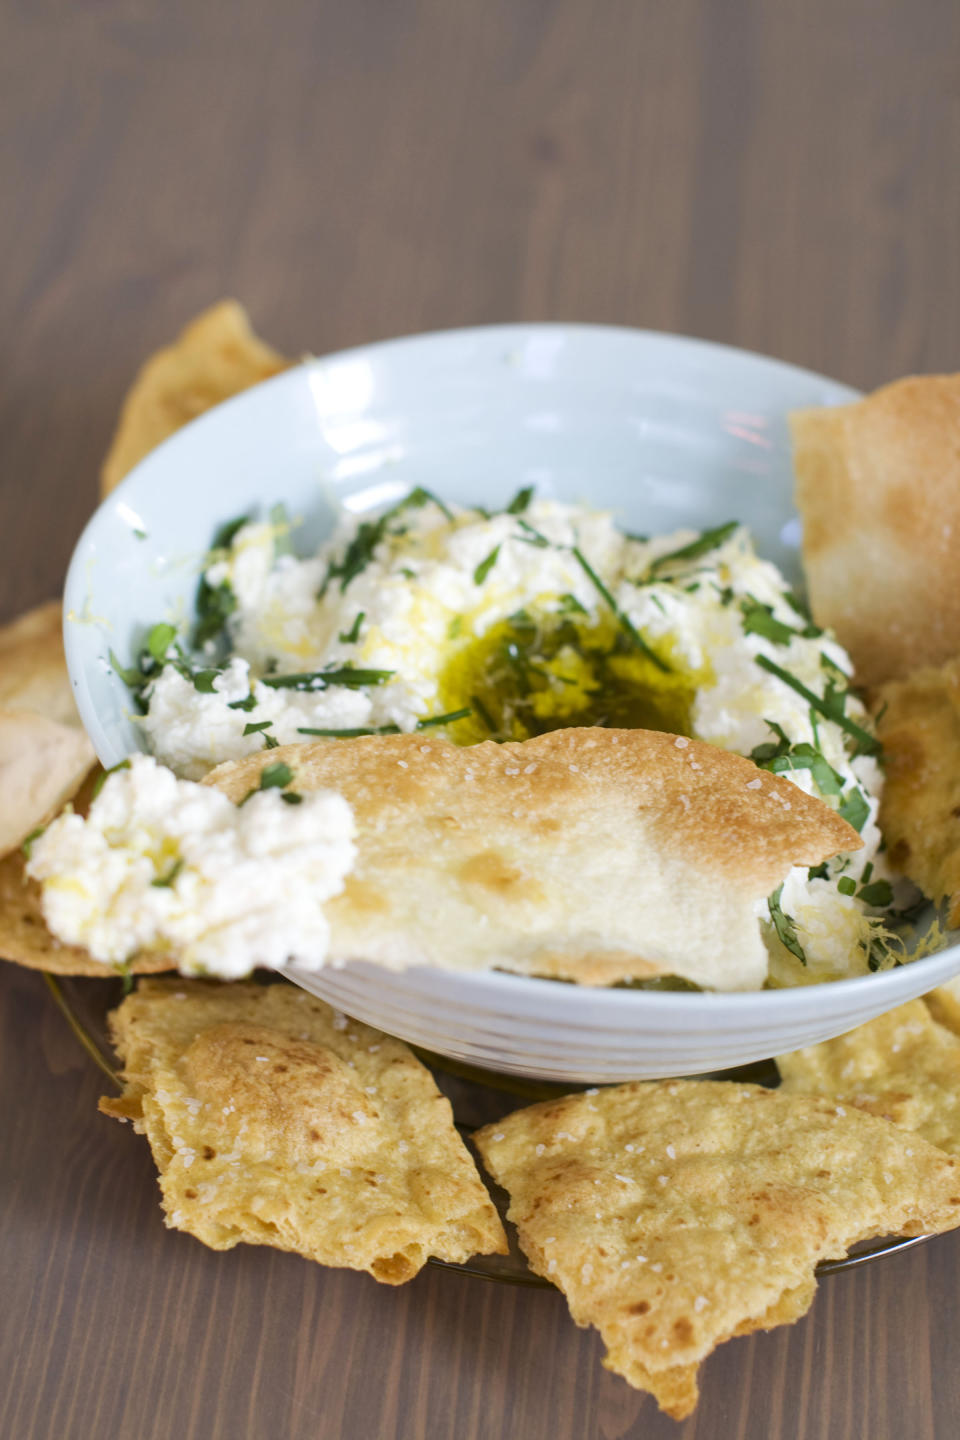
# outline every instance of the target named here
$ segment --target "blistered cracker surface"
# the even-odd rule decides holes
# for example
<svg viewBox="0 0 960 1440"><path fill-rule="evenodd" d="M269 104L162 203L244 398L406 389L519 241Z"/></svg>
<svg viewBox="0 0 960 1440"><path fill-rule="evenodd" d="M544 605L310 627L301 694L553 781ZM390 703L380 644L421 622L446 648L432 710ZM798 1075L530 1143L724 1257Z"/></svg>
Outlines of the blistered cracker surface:
<svg viewBox="0 0 960 1440"><path fill-rule="evenodd" d="M480 1131L475 1140L491 1175L510 1192L510 1214L532 1267L562 1288L577 1323L598 1328L609 1352L605 1364L641 1389L650 1390L677 1419L689 1413L696 1399L695 1367L725 1338L799 1318L813 1297L815 1265L874 1235L927 1233L960 1225L960 1162L887 1122L822 1097L790 1094L726 1082L674 1081L622 1085L530 1107Z"/></svg>
<svg viewBox="0 0 960 1440"><path fill-rule="evenodd" d="M502 1227L474 1164L454 1128L450 1105L406 1045L345 1017L293 985L220 984L175 979L146 981L111 1016L112 1034L124 1064L125 1094L119 1102L103 1102L107 1112L130 1117L149 1140L158 1166L167 1225L188 1231L213 1249L228 1249L240 1242L269 1244L329 1265L364 1270L392 1285L412 1278L432 1254L451 1261L506 1249Z"/></svg>

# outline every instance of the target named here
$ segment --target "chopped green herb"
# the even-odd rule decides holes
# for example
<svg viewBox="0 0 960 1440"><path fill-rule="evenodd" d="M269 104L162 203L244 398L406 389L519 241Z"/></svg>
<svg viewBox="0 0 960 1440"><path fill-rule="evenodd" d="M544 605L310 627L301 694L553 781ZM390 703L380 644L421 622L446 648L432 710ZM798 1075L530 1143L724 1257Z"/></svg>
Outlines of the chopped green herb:
<svg viewBox="0 0 960 1440"><path fill-rule="evenodd" d="M856 882L850 876L842 876L837 883L837 888L840 894L847 896L853 896L856 891Z"/></svg>
<svg viewBox="0 0 960 1440"><path fill-rule="evenodd" d="M226 580L213 587L204 576L199 583L196 602L197 619L192 636L193 644L200 648L220 638L229 617L237 609L237 600L232 588Z"/></svg>
<svg viewBox="0 0 960 1440"><path fill-rule="evenodd" d="M122 770L130 769L130 762L129 758L120 762L113 767L102 772L98 777L94 785L91 797L91 801L96 799L99 795L108 777Z"/></svg>
<svg viewBox="0 0 960 1440"><path fill-rule="evenodd" d="M475 567L473 578L476 585L482 584L489 574L496 562L500 552L501 547L499 543L482 562Z"/></svg>
<svg viewBox="0 0 960 1440"><path fill-rule="evenodd" d="M117 964L113 967L117 975L122 981L122 995L125 997L132 993L134 985L134 977L129 962L123 962Z"/></svg>
<svg viewBox="0 0 960 1440"><path fill-rule="evenodd" d="M559 610L561 614L567 614L576 613L584 615L589 613L579 600L571 593L566 593L560 597L560 603Z"/></svg>
<svg viewBox="0 0 960 1440"><path fill-rule="evenodd" d="M869 816L869 805L858 787L854 786L844 798L838 812L840 816L860 832Z"/></svg>
<svg viewBox="0 0 960 1440"><path fill-rule="evenodd" d="M624 612L618 606L612 594L588 561L579 547L575 546L572 553L586 574L616 617L620 625L635 647L655 664L657 668L666 673L670 673L670 666L665 663L647 643Z"/></svg>
<svg viewBox="0 0 960 1440"><path fill-rule="evenodd" d="M648 571L652 575L666 567L696 559L725 543L739 527L739 521L732 521L715 528L703 531L697 539L674 551L659 557L652 562Z"/></svg>
<svg viewBox="0 0 960 1440"><path fill-rule="evenodd" d="M551 542L538 530L522 519L517 519L518 526L524 531L524 535L513 537L537 548L549 548Z"/></svg>
<svg viewBox="0 0 960 1440"><path fill-rule="evenodd" d="M331 563L319 594L319 599L323 597L332 580L339 580L341 593L345 590L352 580L365 569L372 559L378 546L390 535L400 533L389 526L406 510L419 508L429 502L436 505L449 521L453 522L454 516L447 506L434 494L419 485L390 509L374 520L361 522L340 560Z"/></svg>
<svg viewBox="0 0 960 1440"><path fill-rule="evenodd" d="M279 744L278 740L268 733L264 734L264 742L263 749L268 750L274 748L278 748Z"/></svg>
<svg viewBox="0 0 960 1440"><path fill-rule="evenodd" d="M181 856L173 863L168 871L163 875L156 878L151 881L151 885L156 888L167 888L172 887L177 877L181 871L184 865L184 860Z"/></svg>
<svg viewBox="0 0 960 1440"><path fill-rule="evenodd" d="M395 672L386 670L361 669L347 666L320 671L267 676L261 682L268 687L278 689L287 688L301 691L324 690L333 684L353 689L382 684L391 679Z"/></svg>
<svg viewBox="0 0 960 1440"><path fill-rule="evenodd" d="M471 704L472 708L478 716L485 727L491 735L496 735L496 727L487 709L477 695L471 696Z"/></svg>
<svg viewBox="0 0 960 1440"><path fill-rule="evenodd" d="M825 861L818 866L808 868L808 880L821 879L829 879L829 873L828 866Z"/></svg>
<svg viewBox="0 0 960 1440"><path fill-rule="evenodd" d="M196 671L192 673L191 678L195 689L201 693L214 693L215 688L214 682L223 673L220 669L213 668Z"/></svg>
<svg viewBox="0 0 960 1440"><path fill-rule="evenodd" d="M124 667L111 648L108 652L110 664L114 672L123 683L133 690L139 690L144 684L146 677L139 668L129 667Z"/></svg>
<svg viewBox="0 0 960 1440"><path fill-rule="evenodd" d="M160 623L153 626L149 632L146 643L146 649L155 661L161 664L165 661L168 651L176 638L176 629L173 625L166 623Z"/></svg>
<svg viewBox="0 0 960 1440"><path fill-rule="evenodd" d="M251 514L244 514L221 525L214 534L210 547L211 551L225 550L230 548L234 539L239 531L246 525L250 523L253 518Z"/></svg>
<svg viewBox="0 0 960 1440"><path fill-rule="evenodd" d="M781 944L806 966L806 955L798 940L794 921L791 917L783 912L780 903L783 884L768 898L768 904L771 920Z"/></svg>
<svg viewBox="0 0 960 1440"><path fill-rule="evenodd" d="M780 773L808 769L821 794L840 795L843 788L843 777L831 767L823 755L806 741L792 746L782 728L775 722L767 720L766 724L779 738L777 743L768 742L754 748L750 757L754 763L772 773Z"/></svg>
<svg viewBox="0 0 960 1440"><path fill-rule="evenodd" d="M248 696L243 699L228 704L228 708L249 713L255 708L257 703L255 695L251 692Z"/></svg>
<svg viewBox="0 0 960 1440"><path fill-rule="evenodd" d="M889 906L893 899L893 892L891 884L885 880L881 879L870 884L864 884L858 893L858 898L868 906L881 908Z"/></svg>
<svg viewBox="0 0 960 1440"><path fill-rule="evenodd" d="M298 805L302 803L303 798L301 794L294 792L284 791L280 797L283 802L292 805Z"/></svg>
<svg viewBox="0 0 960 1440"><path fill-rule="evenodd" d="M348 631L340 633L338 638L341 644L355 644L358 640L362 624L365 618L365 611L359 611L356 616L351 627Z"/></svg>
<svg viewBox="0 0 960 1440"><path fill-rule="evenodd" d="M294 776L291 768L286 762L278 761L264 767L260 775L258 785L249 791L239 805L245 804L256 792L277 788L281 790L293 780Z"/></svg>
<svg viewBox="0 0 960 1440"><path fill-rule="evenodd" d="M789 626L778 620L773 615L772 606L755 601L751 596L741 603L744 634L756 634L778 645L788 646L798 633Z"/></svg>
<svg viewBox="0 0 960 1440"><path fill-rule="evenodd" d="M243 737L254 734L261 734L270 728L273 723L271 720L245 724L242 734Z"/></svg>
<svg viewBox="0 0 960 1440"><path fill-rule="evenodd" d="M447 631L447 638L451 640L458 639L462 631L463 617L457 614L450 620Z"/></svg>
<svg viewBox="0 0 960 1440"><path fill-rule="evenodd" d="M762 654L755 657L756 664L778 678L799 694L822 716L836 723L858 743L853 754L878 755L881 748L878 740L844 713L845 703L849 690L837 690L833 680L829 680L824 696L818 696L793 675Z"/></svg>
<svg viewBox="0 0 960 1440"><path fill-rule="evenodd" d="M34 842L45 832L46 826L41 825L32 830L21 842L21 851L28 860L32 857L32 850Z"/></svg>
<svg viewBox="0 0 960 1440"><path fill-rule="evenodd" d="M373 735L400 733L399 726L391 724L378 727L363 727L336 729L330 728L298 727L297 733L334 738L354 738Z"/></svg>
<svg viewBox="0 0 960 1440"><path fill-rule="evenodd" d="M137 540L144 541L148 539L148 535L146 531L138 528L135 528L132 533Z"/></svg>
<svg viewBox="0 0 960 1440"><path fill-rule="evenodd" d="M861 885L867 885L869 882L873 873L874 867L872 860L865 865L861 877Z"/></svg>
<svg viewBox="0 0 960 1440"><path fill-rule="evenodd" d="M470 706L443 714L418 720L416 728L421 730L449 724L468 717L473 713Z"/></svg>
<svg viewBox="0 0 960 1440"><path fill-rule="evenodd" d="M534 493L534 486L528 486L520 489L511 501L506 508L505 513L512 515L519 515L526 511L530 503Z"/></svg>

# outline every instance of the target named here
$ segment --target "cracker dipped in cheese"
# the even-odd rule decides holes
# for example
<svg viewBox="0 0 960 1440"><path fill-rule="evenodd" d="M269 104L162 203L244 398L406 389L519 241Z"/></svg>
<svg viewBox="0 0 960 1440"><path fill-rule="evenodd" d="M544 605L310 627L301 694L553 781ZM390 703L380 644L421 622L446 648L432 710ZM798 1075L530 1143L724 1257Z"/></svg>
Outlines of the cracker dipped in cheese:
<svg viewBox="0 0 960 1440"><path fill-rule="evenodd" d="M289 956L311 968L363 959L396 969L422 964L471 971L498 969L594 984L669 975L718 990L758 988L767 978L767 898L796 866L811 866L861 843L854 829L825 803L734 754L692 739L652 731L574 728L522 742L464 747L421 735L384 736L284 747L219 767L202 785L177 779L148 757L135 757L129 770L110 777L88 820L64 816L37 842L29 872L44 882L46 919L54 931L116 965L145 950L170 947L184 970L239 976L257 963L279 965ZM302 901L315 869L321 882L312 909Z"/></svg>

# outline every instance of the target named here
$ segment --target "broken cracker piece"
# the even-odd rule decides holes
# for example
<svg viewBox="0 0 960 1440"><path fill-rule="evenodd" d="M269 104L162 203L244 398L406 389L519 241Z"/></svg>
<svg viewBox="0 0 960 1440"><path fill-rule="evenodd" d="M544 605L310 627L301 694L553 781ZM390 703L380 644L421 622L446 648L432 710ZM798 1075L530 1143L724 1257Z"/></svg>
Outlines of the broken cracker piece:
<svg viewBox="0 0 960 1440"><path fill-rule="evenodd" d="M454 1127L450 1105L406 1045L345 1017L293 985L221 984L177 979L144 981L111 1015L111 1032L124 1065L124 1096L102 1100L100 1108L147 1135L158 1168L167 1226L185 1230L213 1249L226 1250L243 1241L300 1253L324 1265L365 1270L387 1285L412 1280L431 1254L458 1263L477 1253L507 1253L503 1228L475 1166Z"/></svg>
<svg viewBox="0 0 960 1440"><path fill-rule="evenodd" d="M528 1107L482 1129L474 1138L489 1172L510 1194L510 1215L533 1270L560 1286L577 1324L597 1327L608 1349L605 1365L654 1397L674 1419L689 1415L697 1402L696 1369L722 1340L800 1318L813 1297L815 1265L874 1235L929 1233L960 1225L960 1162L890 1124L818 1096L790 1094L726 1081L634 1082Z"/></svg>
<svg viewBox="0 0 960 1440"><path fill-rule="evenodd" d="M960 589L956 582L956 558L960 529L960 375L907 376L850 405L803 410L791 415L797 503L803 522L803 558L813 616L819 626L831 627L852 657L858 683L870 686L907 675L919 665L937 665L960 652Z"/></svg>
<svg viewBox="0 0 960 1440"><path fill-rule="evenodd" d="M951 928L960 927L960 658L939 667L919 669L904 680L883 686L878 694L877 733L885 751L886 775L879 819L891 859L931 900L949 900L948 923Z"/></svg>
<svg viewBox="0 0 960 1440"><path fill-rule="evenodd" d="M171 345L153 354L140 369L123 403L118 426L101 471L101 496L105 497L153 449L188 422L232 396L288 368L291 362L254 334L245 310L236 300L222 300L196 317Z"/></svg>
<svg viewBox="0 0 960 1440"><path fill-rule="evenodd" d="M914 1000L882 1015L837 1038L776 1058L784 1092L828 1095L841 1104L854 1106L916 1133L942 1150L960 1156L960 1039L935 1020L922 1000Z"/></svg>
<svg viewBox="0 0 960 1440"><path fill-rule="evenodd" d="M351 804L356 822L357 859L341 893L325 906L331 932L328 964L361 957L397 970L417 963L466 970L502 969L593 984L671 973L725 991L760 987L768 964L758 909L795 864L815 864L832 854L859 849L862 839L832 808L737 755L699 741L651 731L569 727L519 743L483 743L466 748L420 734L366 737L286 746L222 765L205 778L237 802L258 786L264 766L285 762L297 792L334 788Z"/></svg>

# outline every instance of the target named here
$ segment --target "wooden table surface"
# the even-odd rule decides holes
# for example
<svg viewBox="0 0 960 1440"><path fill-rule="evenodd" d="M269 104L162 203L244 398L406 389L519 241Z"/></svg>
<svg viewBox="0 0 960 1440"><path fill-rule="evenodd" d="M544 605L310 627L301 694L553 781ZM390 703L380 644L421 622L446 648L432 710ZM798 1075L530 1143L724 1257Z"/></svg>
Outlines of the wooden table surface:
<svg viewBox="0 0 960 1440"><path fill-rule="evenodd" d="M241 296L264 335L289 352L324 351L402 332L493 321L555 319L611 322L684 332L765 351L866 387L914 369L957 368L960 357L960 9L955 0L478 0L164 0L5 0L0 60L2 240L0 272L0 604L4 617L57 592L71 547L94 503L96 474L123 391L140 359L217 296ZM499 1287L431 1269L398 1291L261 1248L216 1255L162 1225L147 1144L95 1113L102 1081L50 1003L41 977L4 965L0 977L0 1435L6 1440L420 1440L659 1440L953 1440L960 1429L960 1234L823 1283L811 1315L794 1327L730 1344L707 1363L699 1413L679 1427L601 1366L599 1339L572 1326L560 1294Z"/></svg>

